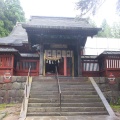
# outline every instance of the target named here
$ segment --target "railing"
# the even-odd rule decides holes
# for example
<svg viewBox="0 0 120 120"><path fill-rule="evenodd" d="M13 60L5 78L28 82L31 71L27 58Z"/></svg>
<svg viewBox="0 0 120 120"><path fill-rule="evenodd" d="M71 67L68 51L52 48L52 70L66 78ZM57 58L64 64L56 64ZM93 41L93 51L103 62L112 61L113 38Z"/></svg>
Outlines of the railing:
<svg viewBox="0 0 120 120"><path fill-rule="evenodd" d="M24 101L23 104L23 112L25 109L25 97L28 98L29 96L28 95L30 91L28 91L28 88L30 84L30 79L29 79L31 71L31 67L30 65L28 72L27 80L25 86Z"/></svg>
<svg viewBox="0 0 120 120"><path fill-rule="evenodd" d="M27 80L25 84L24 96L23 101L22 107L20 115L20 119L18 120L25 120L27 111L28 101L29 95L30 93L31 83L30 79L31 75L31 67L30 65L28 72Z"/></svg>
<svg viewBox="0 0 120 120"><path fill-rule="evenodd" d="M59 101L60 103L59 102L60 106L60 113L61 111L61 89L59 80L57 66L56 69L56 76L58 88L59 97Z"/></svg>
<svg viewBox="0 0 120 120"><path fill-rule="evenodd" d="M114 117L115 115L114 111L112 109L104 96L102 92L92 77L89 77L89 79L91 82L94 88L99 96L105 107L109 115Z"/></svg>

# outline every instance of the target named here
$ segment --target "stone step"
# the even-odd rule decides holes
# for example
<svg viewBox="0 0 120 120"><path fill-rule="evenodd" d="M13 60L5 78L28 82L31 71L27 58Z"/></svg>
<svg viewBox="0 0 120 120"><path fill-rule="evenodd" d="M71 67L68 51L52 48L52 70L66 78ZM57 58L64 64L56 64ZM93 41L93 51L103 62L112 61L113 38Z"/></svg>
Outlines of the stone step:
<svg viewBox="0 0 120 120"><path fill-rule="evenodd" d="M60 85L60 88L63 89L81 89L79 90L84 89L84 90L87 89L94 89L92 85L77 85L73 86L69 85ZM50 89L52 90L53 89L58 89L58 85L53 86L47 85L41 85L37 86L39 85L35 85L30 88L32 89L47 89L45 90ZM44 87L43 88L43 86L44 86Z"/></svg>
<svg viewBox="0 0 120 120"><path fill-rule="evenodd" d="M72 77L60 78L59 77L61 92L62 90L61 99L61 109L62 111L60 113L60 103L58 90L57 81L55 78L56 77L33 77L33 81L31 89L29 101L28 106L27 116L69 116L88 115L104 115L108 114L102 102L90 81L86 78L81 77L73 79Z"/></svg>
<svg viewBox="0 0 120 120"><path fill-rule="evenodd" d="M88 87L94 88L93 87L93 85L92 84L88 84L84 83L85 84L81 84L77 83L79 84L60 84L61 87L66 87L70 88L75 87L81 88L82 87L83 89L83 86Z"/></svg>
<svg viewBox="0 0 120 120"><path fill-rule="evenodd" d="M91 112L95 111L93 112L98 111L103 111L106 109L103 107L62 107L61 110L61 112L88 112L93 111ZM39 107L41 108L35 107L28 107L27 113L28 111L28 113L35 112L59 112L60 111L60 107Z"/></svg>
<svg viewBox="0 0 120 120"><path fill-rule="evenodd" d="M59 76L59 80L88 80L88 77L63 77ZM46 80L56 80L56 77L55 76L51 77L45 77L33 76L33 81Z"/></svg>
<svg viewBox="0 0 120 120"><path fill-rule="evenodd" d="M45 91L54 91L58 90L58 87L54 87L48 86L49 87L43 86L45 87L37 87L33 86L32 88L31 86L31 91L35 91L33 90L37 91L35 90L42 91L40 90Z"/></svg>
<svg viewBox="0 0 120 120"><path fill-rule="evenodd" d="M85 85L83 84L87 85L92 83L89 81L60 81L58 82L62 85L66 84L64 85ZM36 81L32 82L32 85L36 85L37 84L41 85L43 84L46 85L44 84L53 85L57 84L57 81L46 81L42 82L38 81L35 82Z"/></svg>
<svg viewBox="0 0 120 120"><path fill-rule="evenodd" d="M73 116L86 115L107 115L109 114L105 111L98 111L92 112L93 111L89 112L37 112L39 113L35 112L31 113L27 113L27 116Z"/></svg>
<svg viewBox="0 0 120 120"><path fill-rule="evenodd" d="M91 82L89 81L79 81L75 80L77 81L59 81L60 84L66 84L71 85L76 84L74 85L81 84L91 84Z"/></svg>
<svg viewBox="0 0 120 120"><path fill-rule="evenodd" d="M94 91L96 90L92 87L84 88L71 88L73 87L70 88L66 87L68 88L61 87L61 91ZM32 87L31 90L34 91L58 91L58 87L51 87L53 88L49 87L46 88L40 87L41 88L37 87Z"/></svg>
<svg viewBox="0 0 120 120"><path fill-rule="evenodd" d="M96 91L62 91L62 95L96 95L97 94ZM57 95L58 93L58 91L31 91L30 95L36 94L37 95Z"/></svg>
<svg viewBox="0 0 120 120"><path fill-rule="evenodd" d="M103 107L104 106L102 102L96 102L92 103L63 103L62 102L61 107L94 107L92 106L97 107ZM60 103L30 103L29 102L28 107L59 107L60 105Z"/></svg>
<svg viewBox="0 0 120 120"><path fill-rule="evenodd" d="M90 103L95 102L100 102L102 101L98 98L81 98L79 99L62 99L61 102L64 103L83 103L90 102L88 103L92 102ZM43 98L45 99L41 98L42 99L38 98L29 98L29 103L55 103L53 102L58 103L59 103L59 99L57 98L58 99L54 98L47 99Z"/></svg>
<svg viewBox="0 0 120 120"><path fill-rule="evenodd" d="M62 83L66 82L70 82L68 83L73 82L90 82L90 80L78 79L59 79L59 83L60 82L64 82ZM57 82L58 80L56 79L46 79L34 80L33 78L33 82Z"/></svg>
<svg viewBox="0 0 120 120"><path fill-rule="evenodd" d="M48 83L44 82L44 83L33 82L32 85L32 87L36 86L39 87L46 86L57 87L57 83Z"/></svg>
<svg viewBox="0 0 120 120"><path fill-rule="evenodd" d="M66 98L69 99L67 98L72 99L86 98L98 98L98 95L62 95L61 97L62 99ZM29 98L58 98L59 97L58 93L57 95L38 95L34 94L29 96L31 97Z"/></svg>

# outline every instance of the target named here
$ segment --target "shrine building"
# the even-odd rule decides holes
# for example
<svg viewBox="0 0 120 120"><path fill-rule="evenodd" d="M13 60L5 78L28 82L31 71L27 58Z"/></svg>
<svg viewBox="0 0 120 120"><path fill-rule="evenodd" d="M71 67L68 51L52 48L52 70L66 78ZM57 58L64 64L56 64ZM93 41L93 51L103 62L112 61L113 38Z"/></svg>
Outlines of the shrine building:
<svg viewBox="0 0 120 120"><path fill-rule="evenodd" d="M32 16L30 20L31 21L29 21L25 23L17 23L10 35L6 37L0 38L0 75L3 75L6 71L11 73L12 75L17 76L27 76L28 70L31 65L31 75L34 76L54 76L56 72L56 67L58 71L58 75L63 76L70 76L74 77L81 76L95 76L97 77L102 76L106 76L109 72L113 71L117 77L119 75L118 71L120 68L120 52L106 51L101 54L98 56L88 55L84 55L84 48L87 38L88 37L92 37L98 33L101 29L102 28L96 28L92 26L84 19L77 18L55 17ZM115 71L113 70L116 69Z"/></svg>

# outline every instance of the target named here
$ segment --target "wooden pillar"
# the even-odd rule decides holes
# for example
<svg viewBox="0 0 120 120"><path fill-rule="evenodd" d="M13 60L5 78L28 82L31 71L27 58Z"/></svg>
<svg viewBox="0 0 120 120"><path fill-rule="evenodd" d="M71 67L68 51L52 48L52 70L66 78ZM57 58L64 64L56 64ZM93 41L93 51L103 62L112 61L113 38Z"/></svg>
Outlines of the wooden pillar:
<svg viewBox="0 0 120 120"><path fill-rule="evenodd" d="M14 72L14 55L12 55L12 76Z"/></svg>
<svg viewBox="0 0 120 120"><path fill-rule="evenodd" d="M64 76L67 76L67 57L64 57Z"/></svg>
<svg viewBox="0 0 120 120"><path fill-rule="evenodd" d="M77 49L78 62L78 76L82 76L82 71L81 58L81 51L80 40L78 40Z"/></svg>
<svg viewBox="0 0 120 120"><path fill-rule="evenodd" d="M40 44L40 56L39 63L40 61L39 66L39 75L41 75L42 77L43 73L44 63L44 55L43 48L43 44Z"/></svg>
<svg viewBox="0 0 120 120"><path fill-rule="evenodd" d="M72 57L72 77L74 77L74 54Z"/></svg>
<svg viewBox="0 0 120 120"><path fill-rule="evenodd" d="M103 77L107 77L108 76L108 72L107 63L107 58L105 56L104 60L104 64L105 72L105 76Z"/></svg>

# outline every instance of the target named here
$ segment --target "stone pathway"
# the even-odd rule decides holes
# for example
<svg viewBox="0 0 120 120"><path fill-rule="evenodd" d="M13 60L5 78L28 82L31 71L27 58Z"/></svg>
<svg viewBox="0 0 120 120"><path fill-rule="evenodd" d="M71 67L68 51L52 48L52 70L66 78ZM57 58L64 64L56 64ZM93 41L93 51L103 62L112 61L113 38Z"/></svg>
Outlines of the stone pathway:
<svg viewBox="0 0 120 120"><path fill-rule="evenodd" d="M26 120L120 120L118 117L112 117L104 115L99 115L101 116L78 116L64 117L60 116L62 117L50 117L52 116L46 117L27 117Z"/></svg>

